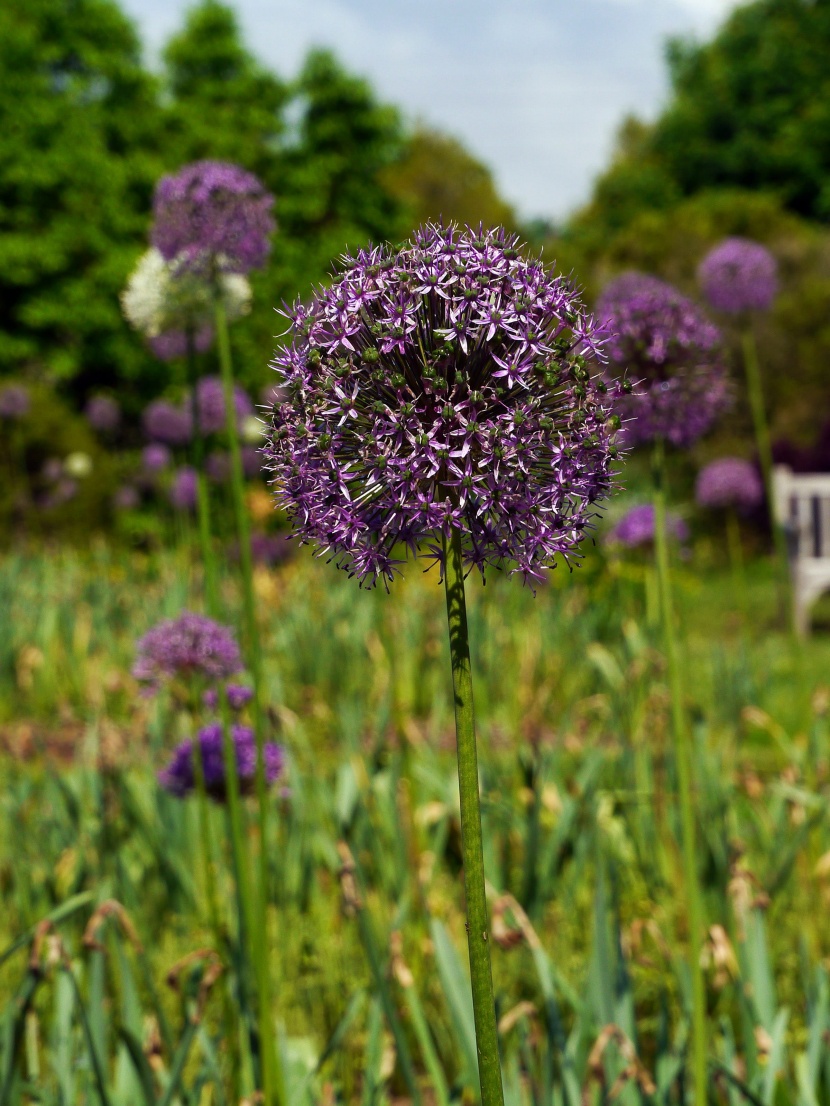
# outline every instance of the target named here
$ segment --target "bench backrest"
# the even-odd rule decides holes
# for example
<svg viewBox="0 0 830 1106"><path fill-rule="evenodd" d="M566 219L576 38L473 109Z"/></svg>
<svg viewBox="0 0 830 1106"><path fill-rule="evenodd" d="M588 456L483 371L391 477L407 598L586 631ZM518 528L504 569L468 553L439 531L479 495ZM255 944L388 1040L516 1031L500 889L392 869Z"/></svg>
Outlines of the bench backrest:
<svg viewBox="0 0 830 1106"><path fill-rule="evenodd" d="M786 527L790 536L792 554L799 559L830 559L830 473L796 474L786 466L775 466L773 477L774 509L778 522Z"/></svg>

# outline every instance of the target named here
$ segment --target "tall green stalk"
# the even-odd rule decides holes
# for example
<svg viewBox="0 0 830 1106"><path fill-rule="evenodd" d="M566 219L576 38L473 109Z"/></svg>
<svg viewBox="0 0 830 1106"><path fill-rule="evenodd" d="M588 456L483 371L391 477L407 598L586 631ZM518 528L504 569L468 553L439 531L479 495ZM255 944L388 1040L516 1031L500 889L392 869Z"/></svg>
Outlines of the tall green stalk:
<svg viewBox="0 0 830 1106"><path fill-rule="evenodd" d="M208 614L214 617L218 615L218 598L216 566L212 541L209 495L207 483L204 472L204 440L201 430L197 395L198 371L193 330L189 328L187 334L187 361L188 383L190 390L193 433L192 444L192 461L197 483L197 505L199 542L205 585L205 597Z"/></svg>
<svg viewBox="0 0 830 1106"><path fill-rule="evenodd" d="M257 754L255 780L258 805L259 852L259 893L256 898L256 924L253 935L259 1005L259 1028L261 1036L263 1093L266 1106L282 1102L282 1082L272 1016L272 994L267 921L268 887L268 796L264 757L264 703L261 647L256 616L249 522L244 495L244 480L234 398L234 381L226 312L221 296L217 295L215 305L217 339L226 413L226 428L231 464L231 484L242 580L243 610L248 661L254 684L253 712Z"/></svg>
<svg viewBox="0 0 830 1106"><path fill-rule="evenodd" d="M692 1069L695 1106L707 1106L707 1034L704 984L699 959L704 937L703 915L696 859L696 836L693 799L693 772L691 738L684 712L681 668L675 629L667 534L666 481L665 450L663 440L658 438L654 450L653 461L656 565L671 698L671 727L678 785L681 820L683 866L689 923L689 966L692 988Z"/></svg>
<svg viewBox="0 0 830 1106"><path fill-rule="evenodd" d="M451 538L444 541L445 564L444 571L455 712L467 929L482 1106L503 1106L504 1102L491 965L488 915L485 892L485 882L471 667L465 597L461 534L454 529Z"/></svg>

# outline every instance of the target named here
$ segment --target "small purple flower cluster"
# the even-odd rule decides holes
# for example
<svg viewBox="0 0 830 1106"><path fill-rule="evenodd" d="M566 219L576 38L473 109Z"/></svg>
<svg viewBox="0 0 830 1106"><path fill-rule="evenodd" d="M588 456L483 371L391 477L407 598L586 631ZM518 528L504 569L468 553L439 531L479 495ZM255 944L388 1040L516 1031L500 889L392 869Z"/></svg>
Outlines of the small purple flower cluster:
<svg viewBox="0 0 830 1106"><path fill-rule="evenodd" d="M634 394L622 397L618 410L625 423L625 445L636 446L661 438L678 447L687 448L706 432L731 401L729 383L721 357L721 334L693 302L666 283L648 275L634 272L621 275L606 288L596 310L610 336L608 351L612 370L616 375L627 371L637 383Z"/></svg>
<svg viewBox="0 0 830 1106"><path fill-rule="evenodd" d="M609 531L606 540L609 544L617 544L632 548L651 545L654 541L655 533L655 509L653 504L642 504L629 510L617 524ZM667 516L667 532L679 541L686 541L690 535L686 522L670 511Z"/></svg>
<svg viewBox="0 0 830 1106"><path fill-rule="evenodd" d="M253 699L253 689L245 685L235 684L226 684L225 693L229 707L236 712L240 711ZM214 688L207 688L202 697L204 705L214 711L219 705L219 692Z"/></svg>
<svg viewBox="0 0 830 1106"><path fill-rule="evenodd" d="M763 311L770 307L778 291L778 275L776 258L763 246L746 238L732 237L726 239L708 253L699 265L698 279L708 303L715 309L728 314L738 314L754 310Z"/></svg>
<svg viewBox="0 0 830 1106"><path fill-rule="evenodd" d="M461 532L466 563L481 570L507 563L526 580L543 578L542 570L573 554L612 483L614 419L605 381L595 373L603 341L567 279L551 275L540 262L523 258L516 238L502 231L428 225L396 253L376 247L342 259L344 271L306 307L298 303L292 315L293 342L274 360L283 388L274 410L270 440L264 451L274 478L277 502L286 509L297 535L366 583L393 579L397 548L443 561L442 537Z"/></svg>
<svg viewBox="0 0 830 1106"><path fill-rule="evenodd" d="M168 497L172 506L178 510L185 511L192 511L196 509L198 498L198 477L195 469L191 466L184 465L177 469L173 474L172 481L168 489Z"/></svg>
<svg viewBox="0 0 830 1106"><path fill-rule="evenodd" d="M142 451L142 467L145 472L152 475L159 473L168 467L171 462L172 457L169 448L165 445L158 442L154 442L146 446Z"/></svg>
<svg viewBox="0 0 830 1106"><path fill-rule="evenodd" d="M211 681L224 680L242 670L242 660L239 647L231 630L207 617L185 611L178 618L160 622L137 642L137 658L132 670L135 678L149 687L151 692L156 690L164 678L185 677L196 675Z"/></svg>
<svg viewBox="0 0 830 1106"><path fill-rule="evenodd" d="M25 417L30 408L30 396L28 390L21 385L9 384L0 389L0 418L11 420Z"/></svg>
<svg viewBox="0 0 830 1106"><path fill-rule="evenodd" d="M197 409L200 433L205 435L224 431L226 426L226 408L223 384L220 378L215 376L208 376L199 380L196 389ZM239 386L234 386L234 406L236 411L237 423L241 423L245 418L253 414L253 406L247 393Z"/></svg>
<svg viewBox="0 0 830 1106"><path fill-rule="evenodd" d="M162 360L173 360L185 357L190 353L189 342L192 341L192 352L201 353L207 351L213 343L214 331L212 325L204 324L196 329L190 337L185 329L173 329L154 336L149 339L149 345L155 356Z"/></svg>
<svg viewBox="0 0 830 1106"><path fill-rule="evenodd" d="M199 741L206 793L217 802L223 802L227 795L222 723L214 722L200 729L195 740ZM184 797L193 792L196 786L193 741L185 741L177 746L168 765L159 775L160 784L175 797ZM257 749L253 730L246 726L234 725L230 730L235 753L237 772L241 794L249 794L253 792L256 775ZM277 743L267 742L263 744L263 765L267 785L273 784L283 772L285 759L282 748Z"/></svg>
<svg viewBox="0 0 830 1106"><path fill-rule="evenodd" d="M171 446L183 446L191 440L193 429L191 413L186 407L179 407L165 400L156 400L149 404L143 414L143 426L146 436L152 441Z"/></svg>
<svg viewBox="0 0 830 1106"><path fill-rule="evenodd" d="M175 174L163 177L157 186L154 201L153 243L167 261L173 260L191 272L213 276L218 272L244 274L263 265L270 250L270 237L276 227L272 214L273 198L256 177L234 164L207 160L189 164Z"/></svg>
<svg viewBox="0 0 830 1106"><path fill-rule="evenodd" d="M695 492L696 502L702 507L715 509L731 507L743 512L749 512L763 501L764 493L762 480L755 466L743 459L731 457L717 459L704 467L698 475Z"/></svg>
<svg viewBox="0 0 830 1106"><path fill-rule="evenodd" d="M95 430L102 433L111 433L118 428L121 418L121 411L119 405L112 397L104 395L98 395L90 398L85 406L84 413L89 425Z"/></svg>

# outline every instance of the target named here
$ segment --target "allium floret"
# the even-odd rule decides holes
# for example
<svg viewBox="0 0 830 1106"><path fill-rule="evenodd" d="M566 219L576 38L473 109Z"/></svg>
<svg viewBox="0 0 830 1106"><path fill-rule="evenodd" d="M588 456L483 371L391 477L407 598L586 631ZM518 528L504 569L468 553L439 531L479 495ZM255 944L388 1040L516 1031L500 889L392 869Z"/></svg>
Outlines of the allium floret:
<svg viewBox="0 0 830 1106"><path fill-rule="evenodd" d="M722 357L720 332L694 303L666 282L645 274L632 272L621 275L606 288L598 303L597 316L609 331L609 371L616 376L626 371L637 384L633 392L621 398L618 408L624 423L624 444L634 447L661 438L680 448L688 447L709 430L731 401L731 390Z"/></svg>
<svg viewBox="0 0 830 1106"><path fill-rule="evenodd" d="M281 383L265 453L279 505L286 509L296 534L367 584L391 580L403 552L443 561L442 537L459 530L468 567L507 566L527 580L573 554L596 514L597 504L612 489L615 421L599 365L603 342L569 282L521 255L518 239L502 231L428 225L398 251L375 247L342 259L343 272L307 306L297 303L291 316L292 340L273 362Z"/></svg>
<svg viewBox="0 0 830 1106"><path fill-rule="evenodd" d="M212 723L199 730L196 740L199 740L206 793L217 802L225 801L227 793L222 724ZM164 789L179 798L194 792L196 784L193 741L185 741L177 746L169 764L159 775L159 781ZM248 726L232 725L231 732L240 791L244 795L253 793L256 776L257 750L254 732ZM263 765L266 783L271 786L281 775L284 768L284 754L280 745L266 741L263 745Z"/></svg>
<svg viewBox="0 0 830 1106"><path fill-rule="evenodd" d="M631 508L615 526L607 534L606 541L610 544L624 545L629 548L636 548L650 545L654 542L655 532L655 509L653 504L643 504ZM667 533L682 542L689 538L689 531L685 521L672 512L668 512L666 520Z"/></svg>
<svg viewBox="0 0 830 1106"><path fill-rule="evenodd" d="M714 461L707 465L699 472L696 483L695 497L699 506L712 509L734 508L742 512L749 512L762 502L764 495L763 485L759 472L753 464L740 458L726 457Z"/></svg>
<svg viewBox="0 0 830 1106"><path fill-rule="evenodd" d="M753 310L764 311L770 307L778 291L778 272L777 261L770 251L757 242L737 237L726 238L709 252L698 267L698 279L708 303L717 310L729 314L738 314Z"/></svg>
<svg viewBox="0 0 830 1106"><path fill-rule="evenodd" d="M137 642L137 657L132 671L135 678L155 691L165 678L189 678L195 676L212 681L225 680L242 670L242 659L238 644L231 629L205 616L190 612L184 612L176 618L158 623Z"/></svg>
<svg viewBox="0 0 830 1106"><path fill-rule="evenodd" d="M156 188L153 211L154 217L151 240L167 261L174 260L192 273L213 277L219 273L243 274L263 266L270 250L270 237L276 227L272 214L273 198L256 176L231 163L205 160L189 164L176 173L162 177Z"/></svg>

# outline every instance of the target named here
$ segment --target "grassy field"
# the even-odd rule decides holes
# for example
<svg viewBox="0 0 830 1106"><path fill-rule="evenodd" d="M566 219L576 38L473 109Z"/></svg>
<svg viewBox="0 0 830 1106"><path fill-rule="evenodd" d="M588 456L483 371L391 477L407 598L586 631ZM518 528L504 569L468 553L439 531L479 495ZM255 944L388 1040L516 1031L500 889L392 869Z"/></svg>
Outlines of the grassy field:
<svg viewBox="0 0 830 1106"><path fill-rule="evenodd" d="M4 555L0 574L0 732L3 748L0 947L0 1102L225 1103L251 1091L238 994L244 988L221 806L212 807L207 841L219 882L219 924L206 897L205 838L194 800L176 801L154 779L169 750L197 721L173 695L143 699L129 673L137 637L160 619L200 605L201 582L185 550L143 557L96 543L87 552L23 550ZM487 870L492 895L495 979L508 1106L690 1101L683 1077L689 981L665 668L647 562L590 553L579 571L557 570L535 597L516 581L497 577L469 588ZM436 576L412 568L391 593L367 592L301 550L293 562L256 576L273 734L289 754L285 785L274 792L269 848L271 954L285 1083L289 1105L410 1101L406 1056L424 1103L474 1102L475 1050L466 968L459 828L444 603ZM710 935L705 948L713 1101L817 1106L830 1101L830 929L829 725L830 641L820 633L800 648L782 628L772 565L759 558L738 581L705 542L675 570L686 692L693 727L700 872ZM222 597L231 623L240 606L233 575L225 573Z"/></svg>

